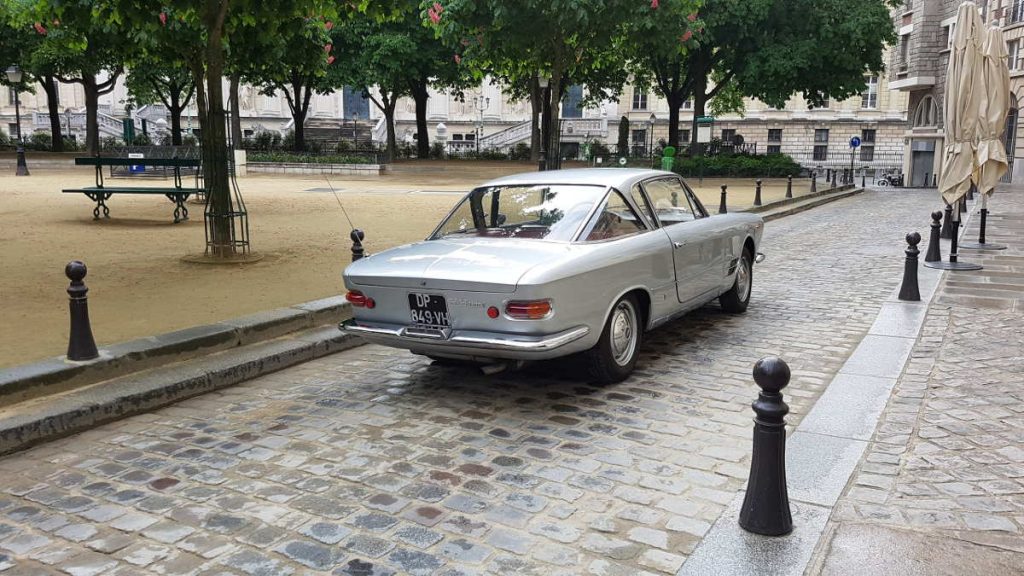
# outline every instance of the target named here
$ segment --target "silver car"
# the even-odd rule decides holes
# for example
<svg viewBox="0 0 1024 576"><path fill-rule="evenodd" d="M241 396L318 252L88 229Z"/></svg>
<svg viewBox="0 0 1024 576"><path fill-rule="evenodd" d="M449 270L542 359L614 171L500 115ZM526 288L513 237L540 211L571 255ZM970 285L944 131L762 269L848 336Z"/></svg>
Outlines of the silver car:
<svg viewBox="0 0 1024 576"><path fill-rule="evenodd" d="M723 310L736 313L744 312L750 300L753 264L758 260L764 220L753 214L710 215L679 175L662 171L608 168L534 172L499 178L474 189L452 210L427 240L383 251L350 264L343 275L354 317L342 329L378 344L402 348L436 359L456 359L498 365L584 353L593 378L601 382L623 381L634 368L644 333L718 297Z"/></svg>

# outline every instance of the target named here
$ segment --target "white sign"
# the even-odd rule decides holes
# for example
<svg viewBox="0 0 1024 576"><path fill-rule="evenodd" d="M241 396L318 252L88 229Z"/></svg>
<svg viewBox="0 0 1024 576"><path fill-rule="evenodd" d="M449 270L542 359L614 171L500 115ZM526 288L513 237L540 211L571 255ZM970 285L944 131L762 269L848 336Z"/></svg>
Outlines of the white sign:
<svg viewBox="0 0 1024 576"><path fill-rule="evenodd" d="M710 143L712 138L712 128L709 124L708 126L697 126L697 143Z"/></svg>
<svg viewBox="0 0 1024 576"><path fill-rule="evenodd" d="M137 173L144 172L145 169L143 165L129 165L129 173ZM129 159L144 159L144 154L140 153L128 153L127 155Z"/></svg>

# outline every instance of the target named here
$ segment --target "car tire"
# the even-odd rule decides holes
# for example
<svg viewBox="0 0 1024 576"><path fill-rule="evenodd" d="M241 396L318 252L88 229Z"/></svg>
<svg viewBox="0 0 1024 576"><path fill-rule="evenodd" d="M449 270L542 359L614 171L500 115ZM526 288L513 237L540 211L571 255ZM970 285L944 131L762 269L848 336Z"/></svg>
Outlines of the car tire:
<svg viewBox="0 0 1024 576"><path fill-rule="evenodd" d="M745 247L737 265L736 277L730 290L719 296L719 301L723 310L730 313L742 313L747 310L752 290L753 270L753 254Z"/></svg>
<svg viewBox="0 0 1024 576"><path fill-rule="evenodd" d="M598 343L584 354L590 374L598 383L605 384L616 383L626 379L632 373L637 361L643 332L642 317L636 297L627 295L617 301L607 319Z"/></svg>

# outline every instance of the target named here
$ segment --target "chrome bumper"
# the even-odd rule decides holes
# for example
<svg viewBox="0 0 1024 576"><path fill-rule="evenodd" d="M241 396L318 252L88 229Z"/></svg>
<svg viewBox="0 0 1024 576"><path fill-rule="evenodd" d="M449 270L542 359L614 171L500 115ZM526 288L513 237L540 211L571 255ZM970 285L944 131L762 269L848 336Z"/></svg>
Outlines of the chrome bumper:
<svg viewBox="0 0 1024 576"><path fill-rule="evenodd" d="M515 334L460 330L423 330L401 325L366 322L358 324L350 320L339 325L340 330L359 335L372 342L406 349L444 352L463 355L487 355L494 352L496 356L531 358L552 357L560 354L549 354L583 338L591 332L588 326L579 326L553 334L536 336Z"/></svg>
<svg viewBox="0 0 1024 576"><path fill-rule="evenodd" d="M764 253L758 252L755 257L755 263L760 263L764 261L766 257Z"/></svg>

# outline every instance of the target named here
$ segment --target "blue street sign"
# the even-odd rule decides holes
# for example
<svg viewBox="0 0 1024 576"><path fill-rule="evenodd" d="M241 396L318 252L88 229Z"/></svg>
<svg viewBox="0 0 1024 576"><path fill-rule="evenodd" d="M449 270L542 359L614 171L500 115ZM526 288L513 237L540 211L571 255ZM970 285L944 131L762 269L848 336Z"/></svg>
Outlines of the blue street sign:
<svg viewBox="0 0 1024 576"><path fill-rule="evenodd" d="M853 136L850 140L850 147L852 148L856 148L860 146L861 145L861 141L860 137L856 136Z"/></svg>

